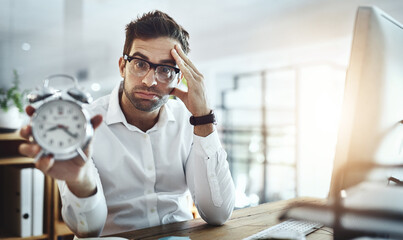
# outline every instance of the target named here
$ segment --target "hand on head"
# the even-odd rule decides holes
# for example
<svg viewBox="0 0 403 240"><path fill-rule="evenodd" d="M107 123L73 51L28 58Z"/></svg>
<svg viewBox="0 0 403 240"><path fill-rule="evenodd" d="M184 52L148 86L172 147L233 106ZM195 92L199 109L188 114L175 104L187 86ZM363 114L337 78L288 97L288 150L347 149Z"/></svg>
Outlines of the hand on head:
<svg viewBox="0 0 403 240"><path fill-rule="evenodd" d="M176 96L180 98L184 103L193 116L201 116L209 114L211 109L208 106L206 92L204 84L204 77L186 55L183 51L181 47L177 44L174 49L171 50L171 53L183 75L187 81L188 89L188 93L175 88L171 94Z"/></svg>

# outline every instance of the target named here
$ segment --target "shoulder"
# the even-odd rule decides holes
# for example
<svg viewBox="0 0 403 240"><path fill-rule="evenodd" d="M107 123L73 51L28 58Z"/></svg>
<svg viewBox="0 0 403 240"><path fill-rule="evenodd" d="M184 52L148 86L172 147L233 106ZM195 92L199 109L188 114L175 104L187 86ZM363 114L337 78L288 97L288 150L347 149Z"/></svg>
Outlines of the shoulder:
<svg viewBox="0 0 403 240"><path fill-rule="evenodd" d="M101 114L103 117L107 112L109 104L110 95L106 95L97 99L91 103L90 104L86 104L85 107L91 114L92 115Z"/></svg>

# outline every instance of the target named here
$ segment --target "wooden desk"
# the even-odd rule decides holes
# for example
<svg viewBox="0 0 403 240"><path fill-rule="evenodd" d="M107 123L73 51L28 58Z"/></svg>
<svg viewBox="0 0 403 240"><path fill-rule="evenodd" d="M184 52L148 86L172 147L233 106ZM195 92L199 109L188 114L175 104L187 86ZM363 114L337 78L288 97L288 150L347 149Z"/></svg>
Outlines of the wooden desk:
<svg viewBox="0 0 403 240"><path fill-rule="evenodd" d="M156 239L168 236L187 236L194 240L216 239L221 240L227 240L242 239L276 224L279 223L278 218L282 212L284 212L289 204L295 202L321 202L325 201L311 198L298 198L296 199L288 200L264 204L254 207L247 208L234 211L230 220L229 220L222 226L210 226L201 219L197 219L176 223L159 226L113 235L130 239ZM307 240L324 240L333 239L332 229L324 227L307 236Z"/></svg>

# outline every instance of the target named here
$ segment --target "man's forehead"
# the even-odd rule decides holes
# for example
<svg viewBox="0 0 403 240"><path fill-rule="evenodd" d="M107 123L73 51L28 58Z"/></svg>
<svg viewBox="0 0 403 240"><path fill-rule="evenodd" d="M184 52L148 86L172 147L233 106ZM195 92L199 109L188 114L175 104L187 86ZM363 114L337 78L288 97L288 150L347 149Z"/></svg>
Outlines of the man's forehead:
<svg viewBox="0 0 403 240"><path fill-rule="evenodd" d="M161 38L145 39L147 40L141 39L135 39L133 42L131 50L130 55L133 55L135 53L140 53L145 56L151 60L153 60L150 58L158 59L156 60L165 59L173 59L172 54L171 56L171 51L177 43L179 42L174 39L166 37L159 37Z"/></svg>

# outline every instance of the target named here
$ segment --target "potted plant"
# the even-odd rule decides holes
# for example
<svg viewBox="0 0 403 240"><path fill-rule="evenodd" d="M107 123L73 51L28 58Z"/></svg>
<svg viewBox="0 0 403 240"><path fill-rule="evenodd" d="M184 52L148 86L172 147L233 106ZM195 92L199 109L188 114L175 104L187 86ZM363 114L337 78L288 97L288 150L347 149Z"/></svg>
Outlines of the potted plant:
<svg viewBox="0 0 403 240"><path fill-rule="evenodd" d="M13 72L14 75L13 84L9 89L4 88L0 88L0 132L12 132L20 128L23 122L23 116L25 101L25 97L28 90L20 90L20 84L19 75L15 69Z"/></svg>

